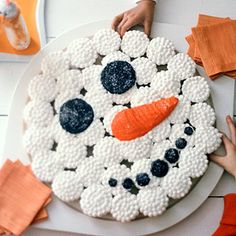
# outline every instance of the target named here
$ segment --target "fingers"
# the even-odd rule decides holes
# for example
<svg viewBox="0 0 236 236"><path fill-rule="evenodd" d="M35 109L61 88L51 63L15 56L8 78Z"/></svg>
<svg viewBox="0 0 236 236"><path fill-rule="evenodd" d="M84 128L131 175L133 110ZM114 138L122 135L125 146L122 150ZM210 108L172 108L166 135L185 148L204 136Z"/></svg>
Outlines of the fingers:
<svg viewBox="0 0 236 236"><path fill-rule="evenodd" d="M117 28L117 31L120 35L121 33L121 31L123 26L127 21L128 20L125 16L120 23Z"/></svg>
<svg viewBox="0 0 236 236"><path fill-rule="evenodd" d="M121 21L122 21L124 14L123 13L115 17L112 23L112 29L115 30L116 30Z"/></svg>
<svg viewBox="0 0 236 236"><path fill-rule="evenodd" d="M210 155L210 160L211 160L221 166L224 167L225 159L226 157L213 154Z"/></svg>
<svg viewBox="0 0 236 236"><path fill-rule="evenodd" d="M120 31L120 32L121 37L123 37L126 31L128 31L132 26L136 25L136 22L132 20L127 20L126 22L122 27Z"/></svg>
<svg viewBox="0 0 236 236"><path fill-rule="evenodd" d="M227 123L230 131L231 140L234 145L236 145L236 128L234 123L231 117L231 116L228 115L226 118Z"/></svg>
<svg viewBox="0 0 236 236"><path fill-rule="evenodd" d="M145 21L144 24L144 29L145 35L146 33L149 37L150 36L152 24L152 21Z"/></svg>
<svg viewBox="0 0 236 236"><path fill-rule="evenodd" d="M233 146L233 145L230 139L223 133L222 134L222 140L225 147L226 153L229 153L231 150Z"/></svg>

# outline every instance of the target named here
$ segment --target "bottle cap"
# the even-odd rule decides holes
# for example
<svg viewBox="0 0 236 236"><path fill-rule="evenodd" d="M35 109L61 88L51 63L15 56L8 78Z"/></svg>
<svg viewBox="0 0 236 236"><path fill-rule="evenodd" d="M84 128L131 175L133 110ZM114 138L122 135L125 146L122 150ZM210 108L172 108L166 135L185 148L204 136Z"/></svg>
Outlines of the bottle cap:
<svg viewBox="0 0 236 236"><path fill-rule="evenodd" d="M6 18L8 19L13 18L18 14L18 9L15 3L11 2L8 5L6 1L7 0L0 0L0 15L1 15Z"/></svg>

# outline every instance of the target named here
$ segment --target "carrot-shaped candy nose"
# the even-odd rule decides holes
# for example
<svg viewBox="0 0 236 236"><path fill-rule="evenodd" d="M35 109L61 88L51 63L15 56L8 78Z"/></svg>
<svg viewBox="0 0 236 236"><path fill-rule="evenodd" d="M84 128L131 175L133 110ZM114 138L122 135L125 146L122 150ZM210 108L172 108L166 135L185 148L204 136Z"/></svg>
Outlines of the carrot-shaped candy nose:
<svg viewBox="0 0 236 236"><path fill-rule="evenodd" d="M112 131L114 136L121 141L130 140L143 136L164 120L169 116L176 106L178 102L178 98L171 96L173 97L161 99L152 103L143 105L128 109L125 109L117 113L112 122Z"/></svg>

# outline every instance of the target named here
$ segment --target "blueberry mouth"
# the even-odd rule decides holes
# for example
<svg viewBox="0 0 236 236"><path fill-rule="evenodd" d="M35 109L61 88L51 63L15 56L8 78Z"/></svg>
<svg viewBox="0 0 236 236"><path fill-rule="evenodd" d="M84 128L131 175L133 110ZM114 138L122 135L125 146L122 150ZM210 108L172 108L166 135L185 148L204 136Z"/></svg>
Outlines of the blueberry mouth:
<svg viewBox="0 0 236 236"><path fill-rule="evenodd" d="M178 150L174 148L169 148L171 149L166 150L164 157L166 160L172 164L172 163L176 163L179 159L179 152Z"/></svg>
<svg viewBox="0 0 236 236"><path fill-rule="evenodd" d="M116 187L117 185L117 180L113 178L110 178L108 182L108 184L112 187Z"/></svg>
<svg viewBox="0 0 236 236"><path fill-rule="evenodd" d="M191 136L192 135L194 131L192 127L188 126L189 127L185 127L184 132L186 135Z"/></svg>
<svg viewBox="0 0 236 236"><path fill-rule="evenodd" d="M136 182L137 182L139 186L145 186L149 184L150 180L150 179L147 173L140 173L138 174L137 174L136 178Z"/></svg>
<svg viewBox="0 0 236 236"><path fill-rule="evenodd" d="M134 185L134 184L133 180L129 178L125 178L122 184L122 186L126 189L130 190Z"/></svg>
<svg viewBox="0 0 236 236"><path fill-rule="evenodd" d="M176 147L179 149L184 149L187 145L187 141L183 138L178 138L175 142Z"/></svg>
<svg viewBox="0 0 236 236"><path fill-rule="evenodd" d="M168 162L166 162L162 160L155 160L157 161L153 161L151 167L151 172L153 176L159 177L163 177L168 173L169 167L167 163Z"/></svg>

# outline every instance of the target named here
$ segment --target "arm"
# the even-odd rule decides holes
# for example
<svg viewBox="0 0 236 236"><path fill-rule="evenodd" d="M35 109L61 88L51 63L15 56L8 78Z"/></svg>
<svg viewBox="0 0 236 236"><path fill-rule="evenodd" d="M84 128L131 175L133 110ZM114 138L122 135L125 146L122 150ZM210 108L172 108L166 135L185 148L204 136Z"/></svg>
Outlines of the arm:
<svg viewBox="0 0 236 236"><path fill-rule="evenodd" d="M153 20L155 5L156 5L156 1L152 0L140 0L135 7L127 11L126 11L115 17L112 23L112 29L116 30L121 36L123 36L127 30L136 25L143 25L144 27L144 32L149 36L151 32L151 28Z"/></svg>
<svg viewBox="0 0 236 236"><path fill-rule="evenodd" d="M225 156L221 156L213 154L211 155L210 159L215 162L221 166L236 179L236 128L234 123L231 117L227 115L226 120L226 121L230 131L230 137L227 137L224 133L222 139L225 147L226 153L226 155Z"/></svg>
<svg viewBox="0 0 236 236"><path fill-rule="evenodd" d="M230 131L230 137L227 137L224 133L222 138L225 148L226 152L226 156L220 156L213 154L212 154L210 158L215 162L221 166L236 179L236 128L234 123L231 117L227 115L226 120L226 121ZM212 235L213 236L232 235L236 235L236 195L235 193L231 193L224 196L224 210L220 223L219 227L216 230Z"/></svg>

